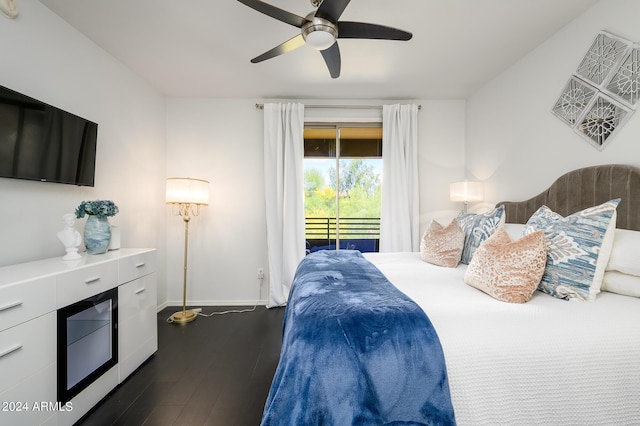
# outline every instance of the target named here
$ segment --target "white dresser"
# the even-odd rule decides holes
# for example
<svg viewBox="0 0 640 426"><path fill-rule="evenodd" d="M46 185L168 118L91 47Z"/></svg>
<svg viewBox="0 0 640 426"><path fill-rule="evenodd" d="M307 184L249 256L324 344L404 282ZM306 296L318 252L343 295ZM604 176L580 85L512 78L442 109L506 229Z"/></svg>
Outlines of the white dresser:
<svg viewBox="0 0 640 426"><path fill-rule="evenodd" d="M121 249L100 255L83 255L81 260L66 263L59 258L48 259L0 268L0 425L71 425L79 419L157 350L156 249ZM118 363L66 404L57 404L57 309L117 287L118 297Z"/></svg>

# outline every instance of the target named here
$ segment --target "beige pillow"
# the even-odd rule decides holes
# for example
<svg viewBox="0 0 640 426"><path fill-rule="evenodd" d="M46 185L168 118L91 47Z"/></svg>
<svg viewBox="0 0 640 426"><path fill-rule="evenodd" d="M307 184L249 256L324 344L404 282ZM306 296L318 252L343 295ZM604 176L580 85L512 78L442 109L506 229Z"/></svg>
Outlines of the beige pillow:
<svg viewBox="0 0 640 426"><path fill-rule="evenodd" d="M511 303L524 303L530 300L543 275L547 259L547 246L544 231L537 231L527 235L513 242L505 230L502 226L477 249L465 273L464 282L486 293L499 300Z"/></svg>
<svg viewBox="0 0 640 426"><path fill-rule="evenodd" d="M457 220L453 219L451 223L444 229L437 221L433 220L423 236L421 242L420 251L422 260L439 266L450 267L456 267L459 263L464 245L465 237L465 233L458 224Z"/></svg>

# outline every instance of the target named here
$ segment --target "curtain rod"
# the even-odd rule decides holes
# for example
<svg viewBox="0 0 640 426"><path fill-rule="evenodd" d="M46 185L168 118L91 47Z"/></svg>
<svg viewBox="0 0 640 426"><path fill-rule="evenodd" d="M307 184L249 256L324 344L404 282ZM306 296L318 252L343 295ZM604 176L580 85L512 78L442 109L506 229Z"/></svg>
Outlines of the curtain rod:
<svg viewBox="0 0 640 426"><path fill-rule="evenodd" d="M310 105L304 104L305 108L318 109L328 108L333 109L382 109L383 105ZM256 103L255 108L260 110L264 109L264 104ZM421 110L422 105L418 105L418 110Z"/></svg>

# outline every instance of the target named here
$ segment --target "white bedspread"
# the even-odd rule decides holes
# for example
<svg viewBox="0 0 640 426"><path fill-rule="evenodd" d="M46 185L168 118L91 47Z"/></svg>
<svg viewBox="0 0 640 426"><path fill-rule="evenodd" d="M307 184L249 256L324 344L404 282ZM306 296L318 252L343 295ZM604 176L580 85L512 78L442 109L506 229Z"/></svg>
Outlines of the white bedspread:
<svg viewBox="0 0 640 426"><path fill-rule="evenodd" d="M640 425L640 299L602 292L594 302L566 302L536 291L531 301L521 305L501 302L462 282L466 265L453 269L435 266L421 261L419 253L370 253L365 255L402 291L418 303L427 314L436 328L444 350L450 383L451 394L458 425Z"/></svg>

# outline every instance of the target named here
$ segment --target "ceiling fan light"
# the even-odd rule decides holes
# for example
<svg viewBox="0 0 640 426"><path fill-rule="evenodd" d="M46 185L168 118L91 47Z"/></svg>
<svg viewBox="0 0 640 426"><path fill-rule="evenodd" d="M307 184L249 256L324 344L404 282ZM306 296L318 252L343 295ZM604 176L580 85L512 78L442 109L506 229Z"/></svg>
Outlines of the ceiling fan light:
<svg viewBox="0 0 640 426"><path fill-rule="evenodd" d="M321 30L317 30L308 34L305 39L306 43L312 47L317 50L324 50L332 46L335 42L335 37L328 32Z"/></svg>
<svg viewBox="0 0 640 426"><path fill-rule="evenodd" d="M307 44L317 50L324 50L332 46L335 42L338 34L336 26L329 21L321 18L308 16L309 22L302 26L301 31L304 39Z"/></svg>

